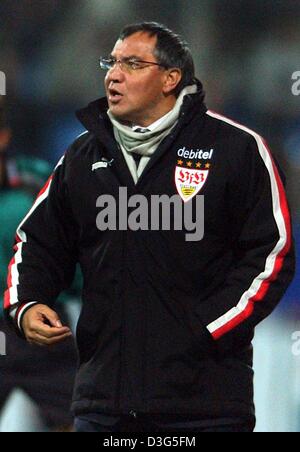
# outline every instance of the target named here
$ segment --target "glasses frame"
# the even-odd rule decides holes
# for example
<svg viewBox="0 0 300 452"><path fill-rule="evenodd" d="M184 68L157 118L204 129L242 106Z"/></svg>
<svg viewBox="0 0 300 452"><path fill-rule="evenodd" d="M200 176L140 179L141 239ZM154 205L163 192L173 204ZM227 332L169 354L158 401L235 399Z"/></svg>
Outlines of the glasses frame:
<svg viewBox="0 0 300 452"><path fill-rule="evenodd" d="M169 68L165 65L155 62L153 62L128 58L119 59L111 58L100 57L99 61L99 65L101 69L108 71L112 69L116 64L118 64L122 71L131 72L132 72L143 69L151 65L160 66L158 67L163 67L167 70ZM135 64L140 64L138 63L145 64L147 65L145 66L140 66L134 67L130 66L130 64L134 65Z"/></svg>

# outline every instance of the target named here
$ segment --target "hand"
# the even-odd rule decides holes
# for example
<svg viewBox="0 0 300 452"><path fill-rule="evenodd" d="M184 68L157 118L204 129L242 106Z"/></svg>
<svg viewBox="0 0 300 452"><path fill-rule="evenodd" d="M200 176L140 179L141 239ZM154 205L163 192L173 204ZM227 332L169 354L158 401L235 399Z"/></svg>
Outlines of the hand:
<svg viewBox="0 0 300 452"><path fill-rule="evenodd" d="M63 326L56 312L51 309L46 305L40 304L36 304L29 308L25 313L22 319L22 326L24 334L28 342L42 346L49 345L53 345L63 341L73 335L69 327Z"/></svg>

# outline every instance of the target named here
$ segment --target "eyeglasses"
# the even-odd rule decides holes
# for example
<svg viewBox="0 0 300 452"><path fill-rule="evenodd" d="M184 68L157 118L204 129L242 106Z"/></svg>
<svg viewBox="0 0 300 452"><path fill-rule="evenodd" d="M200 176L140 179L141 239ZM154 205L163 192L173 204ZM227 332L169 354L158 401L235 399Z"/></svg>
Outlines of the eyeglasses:
<svg viewBox="0 0 300 452"><path fill-rule="evenodd" d="M107 71L111 69L118 63L122 71L131 72L142 69L151 65L154 65L166 68L167 69L168 68L164 65L154 62L145 61L132 59L133 58L120 58L122 59L108 58L100 57L100 68Z"/></svg>

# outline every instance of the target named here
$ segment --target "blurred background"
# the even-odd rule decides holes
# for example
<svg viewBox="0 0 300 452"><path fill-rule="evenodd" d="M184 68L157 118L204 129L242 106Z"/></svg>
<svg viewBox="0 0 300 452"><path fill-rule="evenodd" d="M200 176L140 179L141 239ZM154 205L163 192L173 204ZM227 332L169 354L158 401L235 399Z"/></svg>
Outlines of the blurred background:
<svg viewBox="0 0 300 452"><path fill-rule="evenodd" d="M0 0L0 70L7 74L7 100L10 110L9 120L13 131L13 140L10 151L11 155L19 153L45 159L53 165L82 130L73 112L103 94L103 75L98 66L99 57L110 53L120 30L124 25L135 21L150 20L160 21L184 36L190 45L196 64L198 78L203 82L207 96L206 101L209 108L220 112L255 129L267 139L287 178L287 187L294 220L294 232L299 249L300 237L300 97L292 94L292 75L300 69L300 0L41 0ZM299 270L293 284L278 308L268 320L258 327L255 342L255 396L257 408L257 431L300 431L300 343L300 279Z"/></svg>

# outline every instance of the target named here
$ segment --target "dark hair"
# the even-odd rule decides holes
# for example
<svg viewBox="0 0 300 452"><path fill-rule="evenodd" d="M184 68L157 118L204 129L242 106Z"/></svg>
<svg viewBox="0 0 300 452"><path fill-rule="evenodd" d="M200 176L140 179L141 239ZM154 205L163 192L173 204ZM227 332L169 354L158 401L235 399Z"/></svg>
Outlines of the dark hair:
<svg viewBox="0 0 300 452"><path fill-rule="evenodd" d="M175 90L175 95L178 95L183 88L194 83L195 81L195 69L192 55L187 43L180 36L161 24L154 22L142 22L140 23L132 24L125 27L120 34L119 39L123 40L135 33L140 32L144 32L151 36L157 36L157 41L154 53L158 63L168 68L176 67L180 69L182 73L182 78Z"/></svg>

